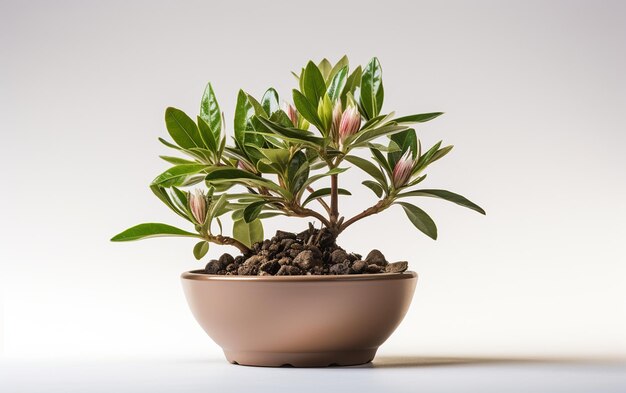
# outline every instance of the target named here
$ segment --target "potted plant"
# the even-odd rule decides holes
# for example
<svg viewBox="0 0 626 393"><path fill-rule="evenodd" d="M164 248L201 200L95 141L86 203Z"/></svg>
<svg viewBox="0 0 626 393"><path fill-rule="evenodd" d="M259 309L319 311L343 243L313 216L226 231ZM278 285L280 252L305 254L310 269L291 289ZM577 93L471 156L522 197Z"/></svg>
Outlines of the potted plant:
<svg viewBox="0 0 626 393"><path fill-rule="evenodd" d="M204 269L182 273L183 288L193 314L208 334L223 348L229 362L250 365L278 366L288 364L299 366L351 365L371 361L379 347L397 327L410 305L417 279L416 273L407 271L407 261L389 263L381 252L373 249L366 257L346 251L337 245L338 236L356 222L395 206L402 208L413 226L434 240L438 229L426 212L408 201L417 197L435 197L484 213L480 207L460 195L445 190L416 188L426 177L425 170L452 150L440 142L425 150L411 125L426 122L443 114L436 112L396 117L394 113L381 113L384 95L381 66L376 58L350 72L346 56L333 65L326 58L318 64L310 62L295 75L299 85L292 93L293 104L280 104L279 95L272 87L258 100L240 89L235 110L232 144L227 144L225 121L211 84L206 87L196 120L175 108L166 108L165 123L172 141L159 138L162 143L187 157L160 156L173 166L155 178L149 188L166 205L194 228L190 231L160 223L139 224L113 237L112 241L127 241L159 236L182 236L198 240L192 251L197 260L206 256L211 243L236 247L241 255L224 254L209 261ZM340 213L339 200L352 192L340 186L340 178L350 167L362 170L369 178L362 182L379 200L360 213L348 218ZM279 232L264 241L262 221L277 216L302 217L314 220L302 233ZM229 236L224 230L223 217L231 214L233 225ZM360 149L371 153L371 160L355 154Z"/></svg>

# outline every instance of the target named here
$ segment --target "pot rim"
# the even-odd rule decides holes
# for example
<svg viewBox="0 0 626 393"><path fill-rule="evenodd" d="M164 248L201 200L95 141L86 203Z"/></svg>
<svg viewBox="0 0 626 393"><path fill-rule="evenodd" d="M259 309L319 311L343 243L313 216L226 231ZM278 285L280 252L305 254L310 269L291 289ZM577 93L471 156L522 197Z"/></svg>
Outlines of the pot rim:
<svg viewBox="0 0 626 393"><path fill-rule="evenodd" d="M202 269L183 272L180 277L185 280L212 281L244 281L263 282L267 281L272 282L325 282L348 281L362 281L385 280L390 280L413 279L419 275L413 271L407 271L400 273L383 273L361 274L335 275L304 275L282 276L263 276L213 275L202 273Z"/></svg>

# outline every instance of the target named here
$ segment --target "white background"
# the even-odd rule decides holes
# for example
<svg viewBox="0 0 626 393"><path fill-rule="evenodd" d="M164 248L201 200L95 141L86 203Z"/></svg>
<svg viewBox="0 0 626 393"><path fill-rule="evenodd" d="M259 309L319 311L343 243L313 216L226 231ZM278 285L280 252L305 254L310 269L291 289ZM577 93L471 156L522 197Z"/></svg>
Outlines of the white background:
<svg viewBox="0 0 626 393"><path fill-rule="evenodd" d="M205 83L212 82L231 131L233 109L239 87L258 97L271 85L286 99L296 82L290 74L311 59L327 57L333 61L347 53L354 67L377 55L382 63L386 93L384 109L403 114L443 111L447 114L417 129L426 146L439 140L456 145L452 153L430 169L426 187L456 190L487 209L486 217L442 201L416 200L437 222L441 236L435 243L414 229L399 208L357 223L339 239L345 249L365 253L376 246L391 260L407 260L420 277L413 304L403 324L381 350L383 354L479 356L566 356L621 357L626 355L625 159L626 51L626 4L617 1L443 2L231 2L0 2L0 89L2 188L0 211L0 311L0 352L6 359L102 359L158 357L178 359L220 357L220 350L198 327L187 309L177 276L202 265L191 257L192 240L162 239L124 244L109 243L110 236L141 221L185 225L147 189L152 178L168 167L156 155L173 153L156 141L166 134L162 111L173 105L195 116ZM355 196L340 199L345 214L355 214L375 201L355 168L344 174L342 184L351 187ZM277 219L266 224L267 235L279 228L302 230L307 221ZM209 258L231 250L212 247Z"/></svg>

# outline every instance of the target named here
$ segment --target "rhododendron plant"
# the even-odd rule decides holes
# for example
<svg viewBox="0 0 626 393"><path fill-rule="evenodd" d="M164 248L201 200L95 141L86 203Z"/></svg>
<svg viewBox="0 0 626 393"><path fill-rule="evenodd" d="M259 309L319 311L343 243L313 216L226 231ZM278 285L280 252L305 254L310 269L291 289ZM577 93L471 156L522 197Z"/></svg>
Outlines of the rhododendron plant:
<svg viewBox="0 0 626 393"><path fill-rule="evenodd" d="M295 75L298 82L290 97L281 101L276 90L270 87L259 100L240 89L234 115L232 143L227 143L225 121L211 83L207 86L201 101L199 115L194 119L175 107L165 110L166 128L173 142L159 138L163 144L186 157L160 156L172 166L154 179L150 187L154 194L175 213L192 224L190 231L159 223L140 224L117 235L112 240L125 241L157 236L182 236L200 239L194 248L194 255L199 259L205 255L211 243L235 246L246 255L254 243L264 240L262 221L275 216L306 217L319 221L321 229L335 238L356 222L396 205L402 207L415 227L433 239L437 239L437 227L427 213L407 200L418 197L433 197L450 201L484 214L483 209L462 196L445 190L416 188L426 177L425 170L452 150L440 142L423 150L414 126L440 117L441 111L396 117L394 112L382 112L384 94L381 65L375 57L363 68L359 66L350 71L347 57L333 65L325 59L319 65L311 61ZM370 207L351 217L341 215L339 207L340 196L349 198L352 192L340 187L340 178L351 166L361 169L369 178L361 183L374 193L378 200ZM232 230L223 227L222 222L225 214L231 214L233 225ZM372 158L365 158L359 151L369 153Z"/></svg>

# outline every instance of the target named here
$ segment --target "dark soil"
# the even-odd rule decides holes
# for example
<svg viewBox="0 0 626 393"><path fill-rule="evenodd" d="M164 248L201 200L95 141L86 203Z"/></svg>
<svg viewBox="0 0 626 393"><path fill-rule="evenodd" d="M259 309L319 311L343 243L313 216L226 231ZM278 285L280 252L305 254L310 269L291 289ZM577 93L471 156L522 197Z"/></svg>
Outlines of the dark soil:
<svg viewBox="0 0 626 393"><path fill-rule="evenodd" d="M389 263L381 252L374 249L363 259L360 254L350 253L336 245L334 237L324 229L319 230L311 227L305 231L297 234L283 231L277 231L275 236L260 243L256 243L252 246L250 254L233 257L229 254L223 254L220 258L209 261L205 268L205 274L260 276L277 275L335 275L404 272L408 266L407 262L402 262Z"/></svg>

